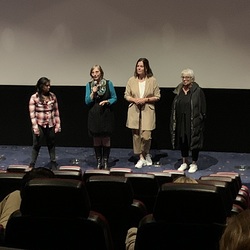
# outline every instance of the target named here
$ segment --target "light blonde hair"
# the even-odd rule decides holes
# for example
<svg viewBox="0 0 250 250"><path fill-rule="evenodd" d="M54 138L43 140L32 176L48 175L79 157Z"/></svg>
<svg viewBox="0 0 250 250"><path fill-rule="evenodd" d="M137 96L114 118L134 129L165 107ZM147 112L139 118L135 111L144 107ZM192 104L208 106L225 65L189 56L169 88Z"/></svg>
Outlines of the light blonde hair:
<svg viewBox="0 0 250 250"><path fill-rule="evenodd" d="M188 68L183 70L182 70L181 74L181 78L183 76L190 76L193 81L195 80L195 78L194 71L192 69Z"/></svg>

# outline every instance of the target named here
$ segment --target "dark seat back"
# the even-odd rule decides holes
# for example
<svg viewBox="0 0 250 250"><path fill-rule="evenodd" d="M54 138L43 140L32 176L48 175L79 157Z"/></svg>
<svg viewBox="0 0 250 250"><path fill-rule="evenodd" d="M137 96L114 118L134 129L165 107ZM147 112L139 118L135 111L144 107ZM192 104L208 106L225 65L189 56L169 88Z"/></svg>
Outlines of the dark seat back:
<svg viewBox="0 0 250 250"><path fill-rule="evenodd" d="M8 195L10 193L16 190L20 190L23 176L26 173L22 172L1 172L0 175L0 201L2 201L4 197Z"/></svg>
<svg viewBox="0 0 250 250"><path fill-rule="evenodd" d="M82 173L81 171L69 170L55 170L53 171L56 178L69 179L82 180Z"/></svg>
<svg viewBox="0 0 250 250"><path fill-rule="evenodd" d="M19 212L14 213L10 218L7 224L5 235L5 245L9 247L15 247L23 249L87 249L92 250L96 249L103 250L101 249L113 250L113 244L107 220L103 215L90 210L90 203L85 184L81 181L68 179L55 178L45 179L40 179L36 178L28 182L22 192L22 200Z"/></svg>
<svg viewBox="0 0 250 250"><path fill-rule="evenodd" d="M110 171L109 170L99 169L88 169L84 171L83 176L83 181L86 182L89 178L90 177L94 175L110 175Z"/></svg>
<svg viewBox="0 0 250 250"><path fill-rule="evenodd" d="M227 213L223 204L224 200L221 193L216 186L202 184L188 183L167 183L162 185L157 197L153 214L148 215L141 220L138 230L135 247L136 250L147 249L155 249L159 250L170 249L203 249L208 250L215 249L219 249L219 240L226 225Z"/></svg>
<svg viewBox="0 0 250 250"><path fill-rule="evenodd" d="M157 194L160 187L158 182L156 178L153 174L141 173L129 173L124 176L128 179L132 186L134 197L134 198L142 201L145 205L147 209L148 213L152 213L153 211L154 206Z"/></svg>
<svg viewBox="0 0 250 250"><path fill-rule="evenodd" d="M134 200L132 187L128 179L123 176L101 175L94 175L89 178L86 183L87 189L89 194L91 205L91 209L101 213L106 217L109 223L115 248L118 250L125 249L125 240L128 229L132 226L138 226L138 222L145 214L144 210L142 211L139 205L133 206Z"/></svg>
<svg viewBox="0 0 250 250"><path fill-rule="evenodd" d="M22 193L22 200L20 208L22 215L41 216L54 217L52 216L63 217L82 217L87 218L89 214L90 210L90 204L88 194L85 186L83 182L78 180L62 179L52 178L44 179L37 178L28 182L25 187Z"/></svg>

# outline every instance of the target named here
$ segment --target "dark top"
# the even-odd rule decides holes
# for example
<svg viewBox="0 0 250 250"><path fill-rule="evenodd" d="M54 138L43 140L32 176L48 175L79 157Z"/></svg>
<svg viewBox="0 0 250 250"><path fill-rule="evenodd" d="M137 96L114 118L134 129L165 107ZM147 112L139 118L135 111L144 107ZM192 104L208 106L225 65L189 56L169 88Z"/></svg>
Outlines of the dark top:
<svg viewBox="0 0 250 250"><path fill-rule="evenodd" d="M177 134L177 138L178 138L184 143L185 136L187 137L188 141L188 145L190 145L191 127L191 95L189 90L185 96L185 94L183 90L180 91L179 99L177 100L176 107L176 116ZM179 139L175 142L178 144L179 143Z"/></svg>

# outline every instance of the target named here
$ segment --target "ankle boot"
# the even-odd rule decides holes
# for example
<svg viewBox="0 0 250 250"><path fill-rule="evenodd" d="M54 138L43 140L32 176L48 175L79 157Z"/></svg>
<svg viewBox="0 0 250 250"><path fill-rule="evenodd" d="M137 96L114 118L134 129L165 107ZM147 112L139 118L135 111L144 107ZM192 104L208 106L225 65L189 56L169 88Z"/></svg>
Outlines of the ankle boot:
<svg viewBox="0 0 250 250"><path fill-rule="evenodd" d="M102 167L102 161L101 157L97 157L97 169L101 169Z"/></svg>
<svg viewBox="0 0 250 250"><path fill-rule="evenodd" d="M108 161L110 153L110 147L103 147L103 159L104 169L108 169Z"/></svg>
<svg viewBox="0 0 250 250"><path fill-rule="evenodd" d="M109 159L105 158L103 160L103 168L106 170L108 170L108 160Z"/></svg>
<svg viewBox="0 0 250 250"><path fill-rule="evenodd" d="M100 146L94 146L95 154L97 161L97 169L101 169L102 167L102 147Z"/></svg>

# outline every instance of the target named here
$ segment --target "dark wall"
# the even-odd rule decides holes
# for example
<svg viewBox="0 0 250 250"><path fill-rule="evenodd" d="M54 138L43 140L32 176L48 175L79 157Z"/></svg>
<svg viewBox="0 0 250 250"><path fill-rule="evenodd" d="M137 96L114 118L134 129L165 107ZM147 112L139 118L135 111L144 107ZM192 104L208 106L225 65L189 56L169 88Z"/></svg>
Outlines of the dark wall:
<svg viewBox="0 0 250 250"><path fill-rule="evenodd" d="M250 108L250 90L220 89L204 89L207 101L207 114L204 151L237 152L250 152L250 116L249 112ZM31 129L31 125L29 117L28 106L29 99L36 89L32 86L6 86L0 86L0 106L2 110L0 126L0 145L32 145ZM57 95L62 123L62 132L58 134L57 141L57 146L80 147L92 147L92 141L87 132L87 121L88 107L84 104L85 87L77 86L52 86L51 91ZM157 128L153 133L152 148L157 149L171 149L169 129L169 121L171 104L174 97L172 92L173 88L161 88L161 100L156 104L157 116ZM116 87L118 101L114 107L116 119L116 129L112 139L112 146L115 148L132 148L132 142L131 131L125 126L126 122L127 108L128 103L124 100L123 95L125 87Z"/></svg>

